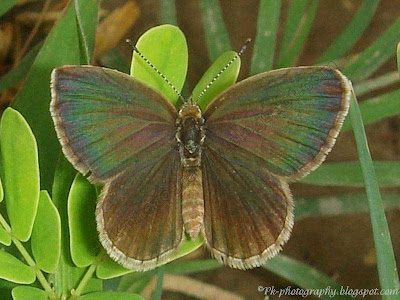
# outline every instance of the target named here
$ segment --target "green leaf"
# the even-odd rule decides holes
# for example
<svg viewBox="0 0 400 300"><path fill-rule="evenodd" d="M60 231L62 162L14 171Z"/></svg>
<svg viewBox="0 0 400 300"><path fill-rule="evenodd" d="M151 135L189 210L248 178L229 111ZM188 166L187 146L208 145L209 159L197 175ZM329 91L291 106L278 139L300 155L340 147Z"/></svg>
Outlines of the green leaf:
<svg viewBox="0 0 400 300"><path fill-rule="evenodd" d="M108 279L118 277L122 275L128 274L133 272L134 271L125 268L120 265L116 262L111 259L111 258L107 257L107 258L98 264L96 271L96 276L99 278L104 279Z"/></svg>
<svg viewBox="0 0 400 300"><path fill-rule="evenodd" d="M16 258L10 254L0 249L0 278L5 279L12 282L23 284L29 284L34 282L36 278L36 274L33 268L26 265Z"/></svg>
<svg viewBox="0 0 400 300"><path fill-rule="evenodd" d="M126 269L120 265L109 258L108 258L99 263L96 272L97 277L104 279L108 279L131 273L134 271ZM169 261L175 260L188 254L194 251L200 247L204 243L203 239L200 237L194 241L188 240L184 241L179 251L176 253L170 256L170 258L165 264ZM139 274L144 274L143 272ZM161 266L162 264L158 265Z"/></svg>
<svg viewBox="0 0 400 300"><path fill-rule="evenodd" d="M78 297L78 300L144 300L142 299L144 298L139 295L131 293L121 292L94 292L96 293L91 293Z"/></svg>
<svg viewBox="0 0 400 300"><path fill-rule="evenodd" d="M71 2L63 17L59 19L47 37L28 74L25 85L21 89L12 105L22 113L30 125L38 141L42 189L46 190L50 190L57 160L57 154L60 150L60 146L55 133L54 125L49 113L50 91L50 74L53 68L68 64L80 64L83 62L79 44L79 39L75 11L74 6L74 2ZM98 5L96 0L85 1L86 6L85 11L97 10ZM94 14L84 14L81 10L81 19L93 18Z"/></svg>
<svg viewBox="0 0 400 300"><path fill-rule="evenodd" d="M93 263L100 250L100 246L96 229L95 214L96 203L97 197L95 188L78 172L70 190L68 202L68 214L70 237L70 246L72 261L79 267L85 267Z"/></svg>
<svg viewBox="0 0 400 300"><path fill-rule="evenodd" d="M364 125L366 125L382 120L382 119L394 116L400 114L400 106L398 100L400 97L400 89L382 95L363 101L360 105L360 109ZM349 130L351 127L350 119L348 118L343 125L342 132Z"/></svg>
<svg viewBox="0 0 400 300"><path fill-rule="evenodd" d="M278 275L279 276L288 280L292 283L302 288L304 292L311 292L311 290L323 292L328 286L330 294L326 294L316 295L322 299L334 299L330 296L333 295L337 299L353 299L349 296L340 296L339 293L342 287L339 285L326 275L313 268L306 264L281 254L267 261L262 267ZM266 296L271 294L267 289L271 287L264 287L260 286L258 292L264 292ZM277 291L280 292L285 292L285 288ZM279 295L280 298L283 295ZM336 292L336 294L332 293Z"/></svg>
<svg viewBox="0 0 400 300"><path fill-rule="evenodd" d="M31 67L39 51L43 44L44 43L39 43L32 48L23 58L17 66L16 66L7 73L0 78L0 93L11 88L19 82L26 78L27 72Z"/></svg>
<svg viewBox="0 0 400 300"><path fill-rule="evenodd" d="M300 182L309 184L327 186L340 186L363 187L364 183L362 169L362 165L357 162L345 162L343 163L326 163L322 165L316 170L306 177L300 180ZM375 161L373 164L376 172L378 182L381 187L396 187L400 186L400 162L379 162Z"/></svg>
<svg viewBox="0 0 400 300"><path fill-rule="evenodd" d="M60 256L61 240L61 223L59 214L50 197L46 191L41 191L37 214L32 233L31 242L32 252L38 267L48 273L54 272L58 264Z"/></svg>
<svg viewBox="0 0 400 300"><path fill-rule="evenodd" d="M376 252L379 278L381 289L400 289L400 284L392 245L388 226L376 176L366 137L360 111L354 93L350 105L350 115L356 142L364 180L366 192L370 209L370 214ZM388 296L383 299L389 299L390 296Z"/></svg>
<svg viewBox="0 0 400 300"><path fill-rule="evenodd" d="M377 41L362 52L358 55L357 59L353 61L347 66L343 69L343 73L347 76L354 81L359 81L367 78L373 74L377 70L393 55L396 49L397 44L400 39L400 17L391 26Z"/></svg>
<svg viewBox="0 0 400 300"><path fill-rule="evenodd" d="M2 16L4 14L14 6L18 1L19 0L2 0L0 3L0 16Z"/></svg>
<svg viewBox="0 0 400 300"><path fill-rule="evenodd" d="M2 202L4 197L4 193L2 184L1 179L0 177L0 202Z"/></svg>
<svg viewBox="0 0 400 300"><path fill-rule="evenodd" d="M76 171L61 153L54 177L54 182L52 192L52 199L59 212L61 221L61 247L60 260L56 270L52 279L55 291L57 295L68 294L70 290L76 288L83 275L85 270L77 268L72 261L69 249L69 233L67 211L67 201L70 188L76 174Z"/></svg>
<svg viewBox="0 0 400 300"><path fill-rule="evenodd" d="M179 28L171 25L162 25L149 30L140 37L136 45L139 50L152 64L156 68L174 85L176 89L180 92L185 81L188 62L188 51L185 36ZM166 97L171 103L175 104L178 98L177 94L159 74L154 70L135 52L132 58L131 71L131 75L140 80L153 87Z"/></svg>
<svg viewBox="0 0 400 300"><path fill-rule="evenodd" d="M199 1L199 5L204 26L206 44L210 61L214 61L223 53L231 50L232 48L229 40L229 36L224 24L221 8L218 0L209 0L207 1Z"/></svg>
<svg viewBox="0 0 400 300"><path fill-rule="evenodd" d="M31 299L40 300L45 300L49 299L47 293L43 290L34 287L26 286L17 286L19 287L15 287L12 291L12 296L14 300L33 300Z"/></svg>
<svg viewBox="0 0 400 300"><path fill-rule="evenodd" d="M11 244L11 237L10 233L7 232L1 224L0 226L0 243L4 244L2 245L10 246Z"/></svg>
<svg viewBox="0 0 400 300"><path fill-rule="evenodd" d="M296 1L291 0L289 8L288 15L286 22L285 31L279 57L277 63L278 68L293 66L296 62L305 44L312 25L312 23L316 15L318 4L318 0Z"/></svg>
<svg viewBox="0 0 400 300"><path fill-rule="evenodd" d="M175 0L160 0L160 5L161 23L164 24L169 24L177 26L178 24L177 20L177 16Z"/></svg>
<svg viewBox="0 0 400 300"><path fill-rule="evenodd" d="M22 241L27 241L30 237L38 205L40 188L40 184L37 147L35 138L28 124L20 113L12 108L7 108L3 114L0 126L0 136L2 167L7 211L11 224L13 235Z"/></svg>
<svg viewBox="0 0 400 300"><path fill-rule="evenodd" d="M261 0L260 2L257 25L257 33L255 41L251 66L251 74L256 74L271 70L273 65L276 43L276 36L278 31L281 6L281 0Z"/></svg>
<svg viewBox="0 0 400 300"><path fill-rule="evenodd" d="M238 58L221 74L220 73L227 64L230 61L238 54L233 51L228 51L220 56L205 73L197 84L193 91L192 96L193 100L199 105L203 112L204 112L208 104L214 99L222 92L236 82L240 69L241 64L240 57ZM217 74L221 75L213 83L210 88L208 88L206 93L199 99L200 94L202 93L213 80Z"/></svg>
<svg viewBox="0 0 400 300"><path fill-rule="evenodd" d="M339 37L329 47L324 53L320 59L319 63L332 61L340 58L344 56L353 46L362 35L368 26L370 22L376 11L378 5L380 1L378 0L365 0L359 9L354 17Z"/></svg>

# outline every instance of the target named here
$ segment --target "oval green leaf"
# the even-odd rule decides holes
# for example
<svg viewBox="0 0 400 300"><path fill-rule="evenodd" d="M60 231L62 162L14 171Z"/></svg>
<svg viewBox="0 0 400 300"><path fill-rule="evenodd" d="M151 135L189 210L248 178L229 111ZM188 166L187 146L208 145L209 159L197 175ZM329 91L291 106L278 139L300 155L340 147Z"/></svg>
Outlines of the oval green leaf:
<svg viewBox="0 0 400 300"><path fill-rule="evenodd" d="M15 287L12 291L12 296L14 300L33 300L31 299L40 300L47 300L48 298L47 293L43 290L37 288L26 286L17 286L19 287Z"/></svg>
<svg viewBox="0 0 400 300"><path fill-rule="evenodd" d="M107 257L107 258L98 264L96 271L96 275L98 278L105 279L109 279L121 276L127 274L131 273L134 271L125 268L120 265L116 262L111 259L111 258Z"/></svg>
<svg viewBox="0 0 400 300"><path fill-rule="evenodd" d="M97 199L95 187L88 182L79 172L75 178L70 190L68 201L68 216L70 236L70 246L72 261L79 267L84 267L90 265L95 259L99 252L100 248L95 220L95 215L96 199Z"/></svg>
<svg viewBox="0 0 400 300"><path fill-rule="evenodd" d="M4 197L3 186L2 187L1 177L0 180L0 202L2 202Z"/></svg>
<svg viewBox="0 0 400 300"><path fill-rule="evenodd" d="M180 92L184 84L187 72L188 58L188 50L185 36L178 27L170 25L162 25L151 29L141 36L137 42L136 46L143 54L174 86ZM171 103L175 104L178 98L177 94L159 74L154 70L134 51L131 66L131 75L153 87L166 97Z"/></svg>
<svg viewBox="0 0 400 300"><path fill-rule="evenodd" d="M0 126L0 136L1 154L5 195L7 211L11 224L13 235L22 241L27 241L30 237L38 205L40 188L40 183L37 146L35 138L28 124L19 112L11 108L7 108L3 115Z"/></svg>
<svg viewBox="0 0 400 300"><path fill-rule="evenodd" d="M11 235L4 229L2 225L0 225L0 243L5 244L3 245L10 246L11 244Z"/></svg>
<svg viewBox="0 0 400 300"><path fill-rule="evenodd" d="M10 254L4 251L0 250L0 278L13 282L23 284L29 284L34 282L36 278L36 274L33 268L26 265L16 258Z"/></svg>
<svg viewBox="0 0 400 300"><path fill-rule="evenodd" d="M46 191L41 191L37 214L32 233L31 244L33 255L40 269L44 270L46 272L51 273L55 271L59 261L61 246L61 220L58 211Z"/></svg>
<svg viewBox="0 0 400 300"><path fill-rule="evenodd" d="M212 84L207 90L203 96L199 97L202 92L213 80L223 69L237 54L236 52L232 51L228 51L221 55L211 66L202 77L194 89L192 95L193 100L198 104L203 112L204 112L208 104L217 96L222 92L235 83L238 77L240 69L241 64L240 57L235 60Z"/></svg>
<svg viewBox="0 0 400 300"><path fill-rule="evenodd" d="M124 292L94 292L96 293L91 293L78 297L78 300L143 300L144 298L137 294L130 293Z"/></svg>

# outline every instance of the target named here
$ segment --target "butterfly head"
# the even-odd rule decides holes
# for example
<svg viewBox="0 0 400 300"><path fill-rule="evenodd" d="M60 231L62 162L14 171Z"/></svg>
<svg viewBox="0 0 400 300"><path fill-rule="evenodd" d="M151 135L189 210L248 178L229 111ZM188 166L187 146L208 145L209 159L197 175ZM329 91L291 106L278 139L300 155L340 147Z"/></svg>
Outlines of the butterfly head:
<svg viewBox="0 0 400 300"><path fill-rule="evenodd" d="M202 116L200 108L195 104L185 103L179 112L179 116L177 120L177 124L176 139L179 149L181 155L181 159L183 166L187 167L194 166L199 166L201 157L201 148L204 142L205 136L203 128L204 120Z"/></svg>

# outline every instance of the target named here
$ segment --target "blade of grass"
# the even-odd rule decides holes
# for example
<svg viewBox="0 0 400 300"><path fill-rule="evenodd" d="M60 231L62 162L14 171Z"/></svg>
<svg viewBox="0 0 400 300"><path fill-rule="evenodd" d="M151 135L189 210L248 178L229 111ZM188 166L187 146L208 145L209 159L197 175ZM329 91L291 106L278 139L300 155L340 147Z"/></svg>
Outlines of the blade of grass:
<svg viewBox="0 0 400 300"><path fill-rule="evenodd" d="M362 102L359 106L361 113L364 126L372 123L377 122L385 118L391 117L400 114L400 107L398 99L400 98L400 89L387 93L367 100ZM342 128L342 132L346 131L351 129L350 119L347 119L344 123Z"/></svg>
<svg viewBox="0 0 400 300"><path fill-rule="evenodd" d="M333 196L317 198L295 198L296 208L296 221L307 217L326 216L332 216L348 214L365 213L369 211L368 201L366 195L363 193L359 193L355 194L344 194ZM391 193L389 194L383 194L382 199L385 210L394 209L398 208L400 204L400 195L396 193Z"/></svg>
<svg viewBox="0 0 400 300"><path fill-rule="evenodd" d="M161 24L169 24L173 25L178 26L177 18L176 5L175 0L160 0L160 14Z"/></svg>
<svg viewBox="0 0 400 300"><path fill-rule="evenodd" d="M319 63L326 61L331 61L343 57L352 47L362 35L365 30L368 26L370 22L376 11L378 5L380 1L378 0L365 0L359 9L354 17L341 34L327 49L319 60Z"/></svg>
<svg viewBox="0 0 400 300"><path fill-rule="evenodd" d="M362 166L359 162L345 162L341 163L326 163L306 177L299 181L302 183L326 186L340 186L359 187L363 187L364 185ZM400 162L388 161L382 161L378 162L376 160L373 164L375 169L379 186L384 187L396 187L400 186Z"/></svg>
<svg viewBox="0 0 400 300"><path fill-rule="evenodd" d="M281 277L286 279L302 288L303 289L298 291L304 293L300 296L304 297L312 294L322 299L333 299L332 296L336 299L353 299L349 296L344 296L338 295L342 287L331 279L331 278L306 264L281 254L280 254L275 257L267 261L262 267L276 274ZM287 295L293 290L290 286L285 289L276 290L279 297ZM265 295L271 295L272 287L265 287L259 286L259 292L264 292Z"/></svg>
<svg viewBox="0 0 400 300"><path fill-rule="evenodd" d="M93 3L89 5L87 4L88 0L83 1L78 0L74 0L75 7L76 21L78 26L78 30L81 48L81 52L83 55L85 65L86 64L90 64L91 58L93 54L97 26L98 24L98 10L99 4L98 0L89 0ZM85 16L83 19L82 15Z"/></svg>
<svg viewBox="0 0 400 300"><path fill-rule="evenodd" d="M130 68L129 61L124 56L118 48L113 48L113 49L102 55L99 59L100 63L104 66L109 68L118 70L119 71L124 73L129 74L130 70Z"/></svg>
<svg viewBox="0 0 400 300"><path fill-rule="evenodd" d="M158 271L157 274L157 280L155 288L152 294L151 300L161 300L162 292L163 281L164 273L162 266Z"/></svg>
<svg viewBox="0 0 400 300"><path fill-rule="evenodd" d="M293 66L296 62L304 46L312 25L312 23L316 15L318 4L318 0L298 1L292 0L290 3L285 29L281 50L276 64L278 68Z"/></svg>
<svg viewBox="0 0 400 300"><path fill-rule="evenodd" d="M354 88L357 97L359 97L369 92L383 88L388 86L394 83L399 82L400 79L398 71L392 71L394 72L389 72L383 75L367 80L362 81L355 85Z"/></svg>
<svg viewBox="0 0 400 300"><path fill-rule="evenodd" d="M380 289L400 289L400 284L388 226L380 193L378 183L370 154L359 107L353 91L353 97L351 98L350 111L350 115L356 142L365 183L365 187L370 210L370 214L375 245L377 258L377 263L380 285ZM383 296L383 299L394 299L398 296Z"/></svg>
<svg viewBox="0 0 400 300"><path fill-rule="evenodd" d="M261 0L259 6L259 12L257 24L257 32L251 65L251 73L252 75L271 70L273 66L273 62L276 44L276 37L279 23L281 6L281 0Z"/></svg>
<svg viewBox="0 0 400 300"><path fill-rule="evenodd" d="M382 36L374 43L360 54L356 60L349 65L344 68L343 73L350 78L354 82L360 81L369 77L377 70L394 54L395 48L397 44L400 39L400 18L398 18Z"/></svg>
<svg viewBox="0 0 400 300"><path fill-rule="evenodd" d="M397 46L397 64L399 75L400 73L400 41Z"/></svg>
<svg viewBox="0 0 400 300"><path fill-rule="evenodd" d="M199 1L200 8L205 32L206 45L208 50L208 54L211 62L213 62L223 53L232 49L229 40L229 36L224 24L221 8L218 0L211 0L207 1Z"/></svg>
<svg viewBox="0 0 400 300"><path fill-rule="evenodd" d="M31 67L33 63L43 44L44 43L39 43L32 48L24 57L17 66L16 66L7 73L0 78L0 93L7 90L15 85L19 82L26 78L27 72Z"/></svg>
<svg viewBox="0 0 400 300"><path fill-rule="evenodd" d="M0 16L2 16L4 14L14 6L18 1L19 0L2 0L0 4Z"/></svg>

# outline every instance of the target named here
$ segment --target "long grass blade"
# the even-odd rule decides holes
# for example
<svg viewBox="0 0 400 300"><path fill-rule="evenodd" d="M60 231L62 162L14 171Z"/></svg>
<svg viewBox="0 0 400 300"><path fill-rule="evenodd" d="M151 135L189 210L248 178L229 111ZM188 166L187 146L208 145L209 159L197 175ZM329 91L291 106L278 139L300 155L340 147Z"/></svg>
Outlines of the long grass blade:
<svg viewBox="0 0 400 300"><path fill-rule="evenodd" d="M368 93L369 92L383 88L400 81L399 72L397 71L392 71L374 78L362 81L355 85L354 88L357 97L359 97Z"/></svg>
<svg viewBox="0 0 400 300"><path fill-rule="evenodd" d="M281 277L286 279L302 288L299 292L304 294L298 295L304 298L307 296L313 295L323 299L340 299L353 299L349 296L341 296L339 295L341 287L329 277L321 272L302 262L296 260L281 254L266 262L262 267L276 274ZM284 296L288 296L293 289L290 286L285 289L276 289L278 298ZM258 286L259 292L263 292L266 296L273 295L272 291L275 287L266 287Z"/></svg>
<svg viewBox="0 0 400 300"><path fill-rule="evenodd" d="M397 44L400 39L400 18L398 18L386 31L378 40L362 52L359 54L358 58L351 63L343 69L344 74L350 78L354 82L360 81L369 77L377 70L392 56L396 49Z"/></svg>
<svg viewBox="0 0 400 300"><path fill-rule="evenodd" d="M400 289L400 284L388 226L380 193L377 179L369 150L360 110L355 96L353 91L353 96L351 100L350 111L350 115L360 160L365 183L365 187L369 205L372 228L376 250L378 270L380 285L380 289ZM383 296L383 299L398 299L398 296Z"/></svg>
<svg viewBox="0 0 400 300"><path fill-rule="evenodd" d="M279 57L277 63L278 68L293 66L296 62L305 44L317 11L318 4L317 0L300 1L292 0L290 3L282 45Z"/></svg>
<svg viewBox="0 0 400 300"><path fill-rule="evenodd" d="M169 24L177 26L178 24L177 18L176 5L175 0L160 0L160 15L161 23L164 24Z"/></svg>
<svg viewBox="0 0 400 300"><path fill-rule="evenodd" d="M348 52L361 36L368 26L372 18L376 11L378 5L380 1L378 0L365 0L350 23L342 33L329 47L324 53L318 62L325 62L334 60L342 57Z"/></svg>
<svg viewBox="0 0 400 300"><path fill-rule="evenodd" d="M278 29L280 16L281 4L281 0L261 0L260 3L257 25L257 33L254 48L251 66L251 74L256 74L270 70L272 70L276 44L276 36Z"/></svg>
<svg viewBox="0 0 400 300"><path fill-rule="evenodd" d="M346 162L342 163L326 163L306 177L301 180L302 183L325 186L338 186L359 187L363 187L364 185L362 166L359 162ZM383 162L374 162L374 166L379 186L384 187L400 187L400 162L390 161L385 161Z"/></svg>
<svg viewBox="0 0 400 300"><path fill-rule="evenodd" d="M361 193L351 194L347 193L334 196L330 196L317 198L295 198L296 208L296 220L298 220L309 217L328 216L335 216L348 214L365 213L369 212L368 200L365 193ZM397 193L387 193L382 195L382 199L385 210L395 209L399 207L400 203L400 195Z"/></svg>
<svg viewBox="0 0 400 300"><path fill-rule="evenodd" d="M0 16L2 16L4 14L14 6L18 1L19 0L2 0L0 4Z"/></svg>
<svg viewBox="0 0 400 300"><path fill-rule="evenodd" d="M359 106L361 113L364 126L384 119L390 117L400 114L400 107L399 103L400 93L400 89L387 93L367 100L362 102ZM352 129L351 128L350 118L348 118L343 125L342 132Z"/></svg>
<svg viewBox="0 0 400 300"><path fill-rule="evenodd" d="M199 1L200 8L205 32L206 45L208 50L209 57L211 62L213 62L223 53L232 49L230 43L228 33L225 27L222 15L222 11L218 0L209 0L207 1Z"/></svg>

